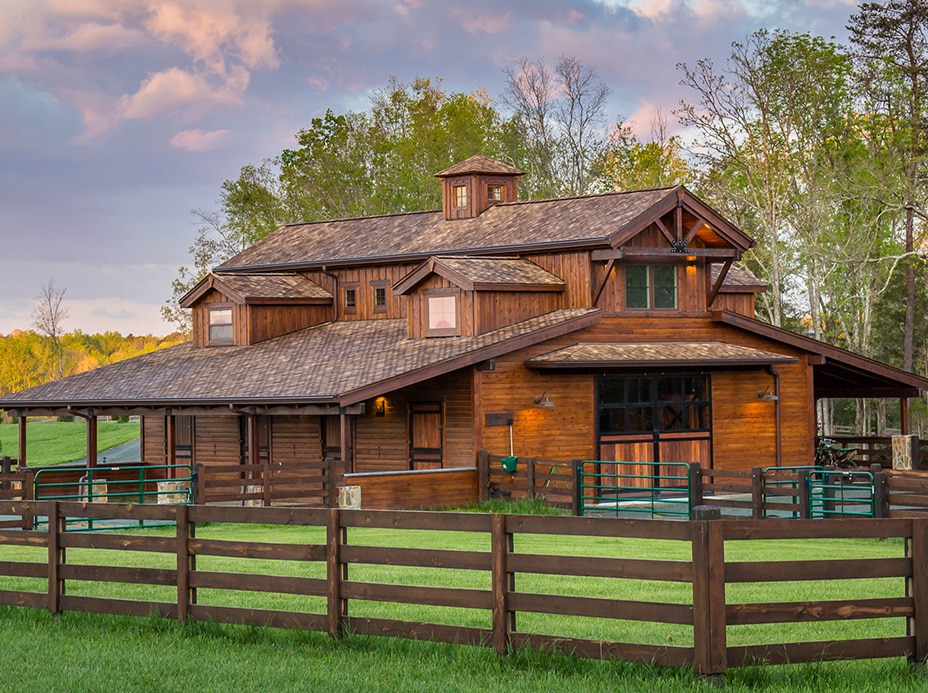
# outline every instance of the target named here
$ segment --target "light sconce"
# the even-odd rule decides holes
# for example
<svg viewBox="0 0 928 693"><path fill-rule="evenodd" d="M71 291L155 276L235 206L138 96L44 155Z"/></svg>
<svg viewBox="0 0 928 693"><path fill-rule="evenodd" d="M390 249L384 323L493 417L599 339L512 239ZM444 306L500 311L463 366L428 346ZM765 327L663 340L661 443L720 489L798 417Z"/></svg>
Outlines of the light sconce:
<svg viewBox="0 0 928 693"><path fill-rule="evenodd" d="M381 417L385 417L385 407L386 399L381 397L376 399L374 407L375 411L375 416Z"/></svg>
<svg viewBox="0 0 928 693"><path fill-rule="evenodd" d="M758 391L757 395L759 399L762 399L766 401L776 401L780 398L772 391L770 387L767 387L766 389Z"/></svg>
<svg viewBox="0 0 928 693"><path fill-rule="evenodd" d="M555 407L555 403L551 401L546 391L542 396L533 398L535 405L540 407L547 408L551 408Z"/></svg>

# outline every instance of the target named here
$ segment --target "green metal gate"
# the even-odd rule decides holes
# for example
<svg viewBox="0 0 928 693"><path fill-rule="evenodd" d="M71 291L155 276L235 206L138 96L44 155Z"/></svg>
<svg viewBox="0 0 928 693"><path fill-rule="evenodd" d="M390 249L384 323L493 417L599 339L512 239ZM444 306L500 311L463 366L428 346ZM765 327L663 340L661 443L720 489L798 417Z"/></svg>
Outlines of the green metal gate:
<svg viewBox="0 0 928 693"><path fill-rule="evenodd" d="M616 517L645 514L652 516L678 516L689 517L696 502L691 481L692 464L680 462L633 462L584 460L578 468L579 498L579 513L581 517L589 511L599 515L612 515Z"/></svg>

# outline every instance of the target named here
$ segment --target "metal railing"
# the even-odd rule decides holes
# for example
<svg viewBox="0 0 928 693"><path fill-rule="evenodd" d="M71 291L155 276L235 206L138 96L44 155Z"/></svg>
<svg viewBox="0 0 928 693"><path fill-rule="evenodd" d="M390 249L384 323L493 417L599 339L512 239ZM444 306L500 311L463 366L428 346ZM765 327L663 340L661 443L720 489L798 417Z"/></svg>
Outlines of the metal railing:
<svg viewBox="0 0 928 693"><path fill-rule="evenodd" d="M634 462L587 460L578 465L578 476L580 505L579 513L582 517L588 510L598 515L612 514L616 517L639 514L646 514L650 516L675 516L690 517L693 506L699 503L694 496L691 480L693 465L681 462Z"/></svg>

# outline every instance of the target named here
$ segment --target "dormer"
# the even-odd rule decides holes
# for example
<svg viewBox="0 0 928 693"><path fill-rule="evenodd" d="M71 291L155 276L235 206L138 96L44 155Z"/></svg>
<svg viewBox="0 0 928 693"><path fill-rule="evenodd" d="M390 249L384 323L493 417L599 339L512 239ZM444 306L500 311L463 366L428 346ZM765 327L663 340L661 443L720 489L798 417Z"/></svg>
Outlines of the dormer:
<svg viewBox="0 0 928 693"><path fill-rule="evenodd" d="M566 284L564 280L530 261L516 257L435 256L426 261L393 286L394 295L408 295L408 334L409 338L475 336L562 308Z"/></svg>
<svg viewBox="0 0 928 693"><path fill-rule="evenodd" d="M475 155L465 161L434 174L443 181L443 211L445 220L476 218L494 204L518 201L518 178L524 173L515 168L481 155Z"/></svg>
<svg viewBox="0 0 928 693"><path fill-rule="evenodd" d="M331 320L333 313L333 298L330 292L304 276L292 273L269 273L263 274L208 275L180 300L180 307L193 309L193 342L196 347L246 346Z"/></svg>

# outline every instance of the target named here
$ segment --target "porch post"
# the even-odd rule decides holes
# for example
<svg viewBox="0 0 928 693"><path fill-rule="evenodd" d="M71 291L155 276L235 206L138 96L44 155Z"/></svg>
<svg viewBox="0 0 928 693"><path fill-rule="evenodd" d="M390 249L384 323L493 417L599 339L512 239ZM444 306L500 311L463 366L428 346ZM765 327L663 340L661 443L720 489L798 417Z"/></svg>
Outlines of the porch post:
<svg viewBox="0 0 928 693"><path fill-rule="evenodd" d="M900 406L900 419L901 435L909 435L910 431L909 409L908 404L908 397L901 397L899 402Z"/></svg>
<svg viewBox="0 0 928 693"><path fill-rule="evenodd" d="M97 417L92 409L90 409L86 418L86 438L87 466L93 468L97 466L98 443L97 438Z"/></svg>
<svg viewBox="0 0 928 693"><path fill-rule="evenodd" d="M354 468L353 451L351 450L352 428L353 423L351 418L343 411L340 415L340 436L341 454L344 471L344 473L354 473Z"/></svg>
<svg viewBox="0 0 928 693"><path fill-rule="evenodd" d="M26 443L27 439L26 432L27 417L25 413L21 413L18 420L18 449L19 465L25 467L27 463L26 460Z"/></svg>
<svg viewBox="0 0 928 693"><path fill-rule="evenodd" d="M176 463L176 418L169 409L165 419L165 444L166 448L165 461L169 468L169 472L168 476L174 477L174 466Z"/></svg>

